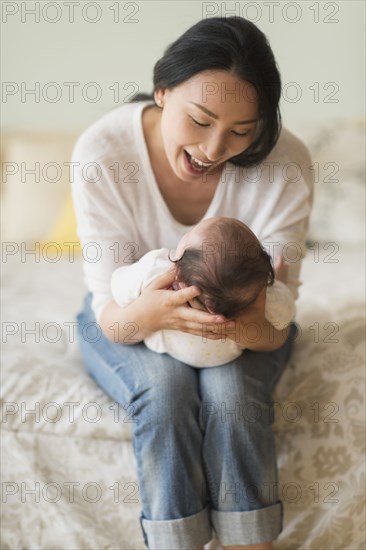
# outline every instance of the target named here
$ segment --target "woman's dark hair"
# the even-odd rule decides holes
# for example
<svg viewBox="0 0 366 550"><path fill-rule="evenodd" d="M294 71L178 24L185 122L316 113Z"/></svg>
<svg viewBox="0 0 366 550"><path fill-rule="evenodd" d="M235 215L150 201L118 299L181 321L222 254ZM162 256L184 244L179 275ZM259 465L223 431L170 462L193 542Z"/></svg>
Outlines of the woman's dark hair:
<svg viewBox="0 0 366 550"><path fill-rule="evenodd" d="M281 117L279 106L281 91L281 77L273 53L265 35L251 22L241 17L231 17L225 18L213 17L200 21L191 27L165 50L163 57L154 65L153 80L154 90L152 94L139 93L131 98L130 103L154 98L154 92L161 88L171 89L181 84L200 72L210 70L219 70L231 73L243 81L251 82L258 94L260 123L258 132L252 144L242 153L231 158L230 162L237 165L248 166L257 164L264 160L276 144L281 130Z"/></svg>
<svg viewBox="0 0 366 550"><path fill-rule="evenodd" d="M233 219L227 218L220 220L210 227L208 240L203 240L201 248L187 248L179 260L170 260L178 266L177 279L189 286L196 285L202 292L197 298L203 306L218 314L223 314L229 319L235 318L255 300L262 288L274 285L275 275L271 258L253 234L248 240L248 231L245 225L239 223Z"/></svg>

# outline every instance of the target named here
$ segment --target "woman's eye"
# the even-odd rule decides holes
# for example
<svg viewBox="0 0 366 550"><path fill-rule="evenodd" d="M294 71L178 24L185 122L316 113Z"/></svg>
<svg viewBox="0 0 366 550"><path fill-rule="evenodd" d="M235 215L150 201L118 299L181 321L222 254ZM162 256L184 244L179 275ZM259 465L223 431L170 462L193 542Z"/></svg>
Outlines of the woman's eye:
<svg viewBox="0 0 366 550"><path fill-rule="evenodd" d="M192 117L190 117L193 122L197 125L201 127L207 127L210 125L208 124L204 124L200 123ZM240 133L233 131L233 134L239 137L246 137L248 134L248 132L244 133Z"/></svg>
<svg viewBox="0 0 366 550"><path fill-rule="evenodd" d="M202 127L206 127L210 125L208 124L204 124L200 123L191 117L190 117L193 122L197 125Z"/></svg>

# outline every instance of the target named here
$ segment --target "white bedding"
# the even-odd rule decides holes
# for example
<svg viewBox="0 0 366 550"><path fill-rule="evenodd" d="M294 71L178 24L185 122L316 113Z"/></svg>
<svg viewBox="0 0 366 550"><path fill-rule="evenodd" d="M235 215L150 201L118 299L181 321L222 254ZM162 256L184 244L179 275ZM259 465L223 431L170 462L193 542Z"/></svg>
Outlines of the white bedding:
<svg viewBox="0 0 366 550"><path fill-rule="evenodd" d="M3 348L2 387L3 410L2 459L3 502L2 549L145 549L138 519L140 510L135 464L127 412L115 405L84 371L76 340L68 323L74 323L85 293L80 258L70 264L66 258L54 264L43 260L37 263L30 256L25 263L16 255L3 263ZM295 345L294 353L275 391L276 413L274 428L277 442L281 497L285 506L284 529L275 545L275 549L365 549L364 485L364 431L365 421L364 398L364 275L363 250L341 248L337 255L338 263L314 262L314 253L310 251L304 261L297 318L302 333ZM39 407L39 414L21 415L22 407L30 410ZM26 330L36 329L38 339ZM101 417L94 423L98 407ZM219 548L213 540L209 548ZM74 422L70 414L74 403Z"/></svg>

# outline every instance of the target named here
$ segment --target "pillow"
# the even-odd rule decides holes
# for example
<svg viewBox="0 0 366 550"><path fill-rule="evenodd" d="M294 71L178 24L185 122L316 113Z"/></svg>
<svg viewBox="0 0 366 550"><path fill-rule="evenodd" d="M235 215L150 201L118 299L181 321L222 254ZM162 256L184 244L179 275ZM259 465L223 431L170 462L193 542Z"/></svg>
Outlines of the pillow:
<svg viewBox="0 0 366 550"><path fill-rule="evenodd" d="M2 206L1 227L2 241L31 244L47 240L52 235L58 221L65 218L64 210L68 211L67 198L70 191L69 164L73 147L78 137L70 134L56 133L28 133L21 132L3 135L2 166L3 178L1 190L1 200ZM57 239L62 236L58 232Z"/></svg>
<svg viewBox="0 0 366 550"><path fill-rule="evenodd" d="M319 123L299 123L286 126L300 138L308 148L312 157L312 170L314 181L314 202L310 222L308 238L308 246L312 247L315 243L319 243L324 252L331 254L338 246L357 247L364 246L365 242L364 221L365 189L364 182L365 144L364 131L365 123L364 119L332 119ZM326 249L326 243L336 243L330 246Z"/></svg>
<svg viewBox="0 0 366 550"><path fill-rule="evenodd" d="M53 227L45 240L41 242L41 247L42 251L50 250L50 255L52 250L52 255L56 255L56 248L64 253L73 254L81 254L81 247L79 239L76 232L77 227L77 223L72 200L71 191L69 191L65 203L58 216Z"/></svg>

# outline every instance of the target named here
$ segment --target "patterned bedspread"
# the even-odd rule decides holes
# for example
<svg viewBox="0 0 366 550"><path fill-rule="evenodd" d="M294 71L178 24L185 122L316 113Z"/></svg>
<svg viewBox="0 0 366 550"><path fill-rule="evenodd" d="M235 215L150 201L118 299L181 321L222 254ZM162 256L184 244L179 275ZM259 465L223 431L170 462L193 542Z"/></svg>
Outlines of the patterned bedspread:
<svg viewBox="0 0 366 550"><path fill-rule="evenodd" d="M3 506L2 549L144 549L138 518L140 505L128 414L105 394L84 371L73 328L85 291L82 279L80 258L73 264L64 259L57 263L30 261L24 263L15 255L3 264L2 469ZM279 491L285 507L285 526L274 547L282 550L305 549L364 549L365 530L363 489L365 485L364 460L365 444L364 375L364 308L361 298L364 273L358 251L338 251L338 263L315 262L310 249L303 265L303 284L297 304L297 321L301 330L291 359L275 390L275 429L280 476ZM208 548L219 548L218 542L212 541Z"/></svg>

